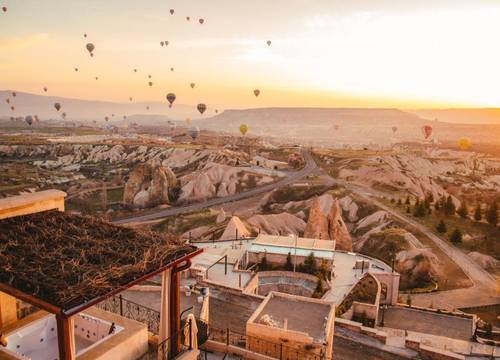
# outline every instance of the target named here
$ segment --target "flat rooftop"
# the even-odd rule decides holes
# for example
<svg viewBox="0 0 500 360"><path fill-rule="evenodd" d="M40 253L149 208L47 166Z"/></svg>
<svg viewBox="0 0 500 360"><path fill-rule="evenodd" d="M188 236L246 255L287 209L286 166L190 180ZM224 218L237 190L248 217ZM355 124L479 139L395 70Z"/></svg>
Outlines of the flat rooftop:
<svg viewBox="0 0 500 360"><path fill-rule="evenodd" d="M267 302L255 319L254 323L261 323L261 319L266 315L270 316L273 321L281 328L283 328L285 319L287 319L287 330L296 331L306 333L316 341L321 342L325 339L326 326L330 312L333 310L331 304L309 301L309 299L298 297L291 298L291 297L278 296L274 293L271 293Z"/></svg>
<svg viewBox="0 0 500 360"><path fill-rule="evenodd" d="M440 336L444 336L455 339L470 341L473 335L473 320L471 319L458 316L402 307L389 307L385 310L384 319L384 326L390 328L406 330L415 332ZM379 315L380 320L382 317L382 309Z"/></svg>
<svg viewBox="0 0 500 360"><path fill-rule="evenodd" d="M309 238L297 238L293 236L287 236L273 235L261 234L253 241L253 245L271 245L276 247L295 248L308 250L325 251L331 251L335 250L335 240L324 240Z"/></svg>

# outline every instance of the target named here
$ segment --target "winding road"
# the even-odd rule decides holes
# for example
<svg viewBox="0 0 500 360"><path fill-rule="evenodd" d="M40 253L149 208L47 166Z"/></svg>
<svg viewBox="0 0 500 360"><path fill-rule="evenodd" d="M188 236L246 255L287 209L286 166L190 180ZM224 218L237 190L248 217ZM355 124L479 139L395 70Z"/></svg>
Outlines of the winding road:
<svg viewBox="0 0 500 360"><path fill-rule="evenodd" d="M310 153L304 150L302 154L306 162L305 166L301 170L288 173L284 178L276 182L262 186L257 187L250 190L234 194L226 197L214 198L204 201L158 211L141 215L136 215L112 221L116 224L120 225L124 224L151 221L187 213L227 203L241 200L255 196L289 185L298 181L311 174L315 171L319 169Z"/></svg>

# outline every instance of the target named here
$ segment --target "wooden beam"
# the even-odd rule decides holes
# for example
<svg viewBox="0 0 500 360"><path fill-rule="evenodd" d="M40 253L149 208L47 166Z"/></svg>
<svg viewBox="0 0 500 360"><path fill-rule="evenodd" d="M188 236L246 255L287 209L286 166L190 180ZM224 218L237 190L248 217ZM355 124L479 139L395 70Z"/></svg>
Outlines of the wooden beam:
<svg viewBox="0 0 500 360"><path fill-rule="evenodd" d="M180 321L180 272L175 271L175 268L172 272L170 287L170 342L170 348L173 355L177 355L180 351L180 328L181 330Z"/></svg>
<svg viewBox="0 0 500 360"><path fill-rule="evenodd" d="M75 342L74 331L74 324L73 317L64 317L60 315L56 315L57 324L59 355L59 360L75 360L76 358Z"/></svg>
<svg viewBox="0 0 500 360"><path fill-rule="evenodd" d="M159 330L158 345L162 345L159 349L157 356L158 360L162 360L166 358L164 353L168 350L170 345L167 340L169 339L170 335L170 293L171 269L168 269L162 272L161 302L160 309L160 319Z"/></svg>
<svg viewBox="0 0 500 360"><path fill-rule="evenodd" d="M42 300L34 296L25 293L4 283L0 283L0 291L4 292L14 297L37 307L48 312L55 314L60 314L62 310L58 307Z"/></svg>

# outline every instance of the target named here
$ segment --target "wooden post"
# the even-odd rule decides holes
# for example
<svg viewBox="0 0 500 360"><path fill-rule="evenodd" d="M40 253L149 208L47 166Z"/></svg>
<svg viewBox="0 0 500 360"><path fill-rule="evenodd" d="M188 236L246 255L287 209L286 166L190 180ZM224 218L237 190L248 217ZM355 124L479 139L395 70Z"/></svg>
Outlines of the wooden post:
<svg viewBox="0 0 500 360"><path fill-rule="evenodd" d="M17 320L17 309L16 298L3 292L0 292L0 329L11 324L15 323Z"/></svg>
<svg viewBox="0 0 500 360"><path fill-rule="evenodd" d="M170 289L171 273L171 269L168 269L162 272L161 302L160 309L160 315L159 334L158 343L159 345L165 342L170 336ZM165 345L159 349L157 356L159 360L162 360L166 358L166 354L162 354L163 350L167 350L168 348L167 344L163 344Z"/></svg>
<svg viewBox="0 0 500 360"><path fill-rule="evenodd" d="M181 328L180 323L180 272L172 271L171 281L170 286L170 344L171 352L174 356L178 354L180 350L180 339L181 341L180 332Z"/></svg>
<svg viewBox="0 0 500 360"><path fill-rule="evenodd" d="M76 359L75 343L74 330L74 322L72 317L64 317L60 315L56 315L58 340L59 354L59 360L72 360Z"/></svg>

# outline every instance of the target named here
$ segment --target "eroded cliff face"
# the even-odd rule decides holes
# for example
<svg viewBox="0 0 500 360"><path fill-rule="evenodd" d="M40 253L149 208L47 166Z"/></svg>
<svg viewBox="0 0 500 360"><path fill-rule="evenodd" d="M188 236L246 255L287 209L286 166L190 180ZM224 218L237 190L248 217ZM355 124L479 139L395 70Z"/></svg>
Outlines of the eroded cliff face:
<svg viewBox="0 0 500 360"><path fill-rule="evenodd" d="M157 161L152 161L137 165L131 173L124 189L123 202L128 205L139 208L143 208L152 207L164 204L170 204L170 190L178 186L178 182L175 175L170 168L164 167Z"/></svg>

